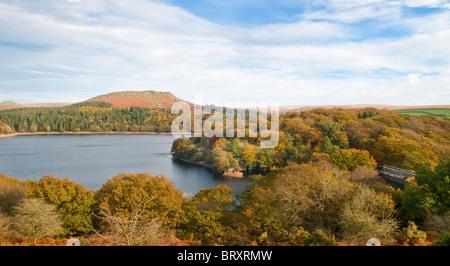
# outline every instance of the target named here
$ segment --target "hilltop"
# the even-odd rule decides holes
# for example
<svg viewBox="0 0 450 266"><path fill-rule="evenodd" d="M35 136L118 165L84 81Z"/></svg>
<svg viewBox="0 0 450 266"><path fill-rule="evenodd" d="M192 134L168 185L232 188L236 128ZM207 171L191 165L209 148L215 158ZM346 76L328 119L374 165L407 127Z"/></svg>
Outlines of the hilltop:
<svg viewBox="0 0 450 266"><path fill-rule="evenodd" d="M171 108L174 103L178 102L183 100L175 96L169 92L162 92L150 90L145 91L130 91L116 92L103 95L92 98L86 101L94 101L111 103L113 106L113 108L120 109L129 108L134 106L138 107L159 108Z"/></svg>

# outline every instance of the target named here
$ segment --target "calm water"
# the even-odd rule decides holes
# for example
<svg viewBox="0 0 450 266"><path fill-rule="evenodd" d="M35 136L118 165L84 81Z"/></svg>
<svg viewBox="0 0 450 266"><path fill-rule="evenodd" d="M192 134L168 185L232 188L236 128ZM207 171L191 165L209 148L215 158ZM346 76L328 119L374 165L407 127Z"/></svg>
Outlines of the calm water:
<svg viewBox="0 0 450 266"><path fill-rule="evenodd" d="M37 135L35 136L20 136L0 139L0 172L12 177L24 180L29 179L38 180L45 175L50 175L63 178L67 177L86 188L97 190L108 180L119 173L139 173L144 172L153 175L163 175L171 179L176 187L187 193L196 194L201 188L211 188L220 184L226 184L233 189L233 194L241 192L249 182L244 178L228 178L214 174L208 169L200 166L188 164L175 159L170 156L171 145L175 138L170 135Z"/></svg>

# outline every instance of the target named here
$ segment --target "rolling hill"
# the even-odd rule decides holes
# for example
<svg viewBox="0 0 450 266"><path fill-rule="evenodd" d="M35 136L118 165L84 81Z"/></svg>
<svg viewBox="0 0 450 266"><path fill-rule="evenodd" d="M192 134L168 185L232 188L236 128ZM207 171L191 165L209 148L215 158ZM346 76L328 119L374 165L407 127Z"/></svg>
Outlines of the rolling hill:
<svg viewBox="0 0 450 266"><path fill-rule="evenodd" d="M7 101L3 102L0 102L0 111L5 110L21 108L32 107L61 107L66 106L71 104L73 103L18 103L11 101Z"/></svg>
<svg viewBox="0 0 450 266"><path fill-rule="evenodd" d="M171 93L151 90L144 91L125 91L109 93L104 95L97 96L86 101L89 102L96 101L105 102L112 104L114 109L121 109L133 107L163 108L171 108L174 103L182 100ZM304 111L319 108L327 109L332 108L355 109L372 107L376 109L383 110L383 109L403 113L410 113L407 111L418 111L413 113L416 115L422 115L426 114L433 115L429 112L423 112L423 110L437 109L446 111L450 110L450 105L408 106L380 105L374 104L363 104L359 105L302 105L280 106L280 113ZM61 107L69 105L74 103L18 103L10 101L0 102L0 111L10 109L30 107ZM445 115L440 114L437 116L441 116L445 117ZM192 106L194 104L188 103Z"/></svg>
<svg viewBox="0 0 450 266"><path fill-rule="evenodd" d="M139 107L158 108L171 108L174 103L178 102L183 100L175 96L169 92L162 92L149 90L147 91L127 91L110 93L108 94L95 97L86 101L93 101L106 102L112 104L113 108L120 109L129 108L135 106Z"/></svg>
<svg viewBox="0 0 450 266"><path fill-rule="evenodd" d="M284 106L280 106L280 112L293 112L309 110L317 108L321 108L328 109L333 108L354 109L373 108L381 110L399 111L401 110L424 109L450 109L450 105L434 105L412 106L402 106L388 105L366 104L360 105L304 105Z"/></svg>

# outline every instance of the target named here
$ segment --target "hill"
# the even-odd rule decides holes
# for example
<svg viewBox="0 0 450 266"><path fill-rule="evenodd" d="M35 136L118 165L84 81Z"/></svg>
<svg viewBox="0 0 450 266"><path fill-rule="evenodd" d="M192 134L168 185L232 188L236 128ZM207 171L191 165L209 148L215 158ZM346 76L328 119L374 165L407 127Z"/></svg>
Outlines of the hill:
<svg viewBox="0 0 450 266"><path fill-rule="evenodd" d="M395 111L406 110L429 109L450 109L450 105L435 105L413 106L402 106L388 105L366 104L360 105L300 105L284 106L280 106L280 112L295 112L316 109L316 108L329 109L339 108L346 109L358 109L373 108L379 110L386 110Z"/></svg>
<svg viewBox="0 0 450 266"><path fill-rule="evenodd" d="M66 106L71 104L73 103L18 103L11 101L7 101L3 102L0 102L0 111L12 109L22 108L33 107L61 107Z"/></svg>
<svg viewBox="0 0 450 266"><path fill-rule="evenodd" d="M128 108L133 107L162 108L171 108L174 103L178 102L183 100L175 96L169 92L162 92L149 90L147 91L127 91L110 93L108 94L95 97L88 100L87 101L107 102L112 104L113 108L120 109Z"/></svg>

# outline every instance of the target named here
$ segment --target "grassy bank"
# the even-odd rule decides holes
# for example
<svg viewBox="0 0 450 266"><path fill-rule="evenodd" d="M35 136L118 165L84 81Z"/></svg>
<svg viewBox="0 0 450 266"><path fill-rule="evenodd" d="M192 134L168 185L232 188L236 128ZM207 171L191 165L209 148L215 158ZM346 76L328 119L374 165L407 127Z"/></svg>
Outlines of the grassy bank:
<svg viewBox="0 0 450 266"><path fill-rule="evenodd" d="M410 109L400 110L394 111L403 114L405 114L417 116L426 115L436 116L446 118L450 118L450 109L442 108L438 108L434 109Z"/></svg>

